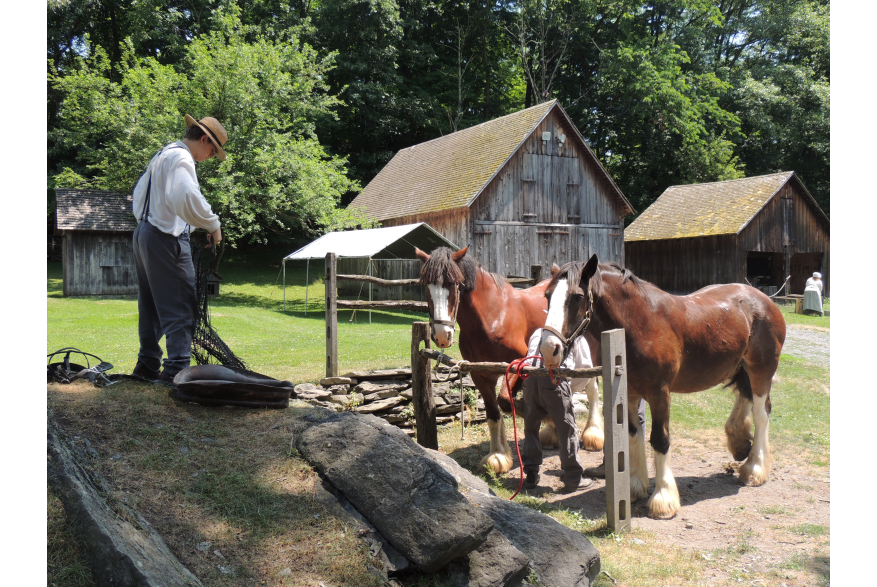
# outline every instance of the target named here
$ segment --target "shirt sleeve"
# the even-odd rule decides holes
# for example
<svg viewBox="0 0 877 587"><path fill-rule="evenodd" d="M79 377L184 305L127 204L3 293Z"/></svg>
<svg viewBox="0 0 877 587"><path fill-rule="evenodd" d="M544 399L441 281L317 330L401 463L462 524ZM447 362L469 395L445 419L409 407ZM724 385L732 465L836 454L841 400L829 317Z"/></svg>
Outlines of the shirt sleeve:
<svg viewBox="0 0 877 587"><path fill-rule="evenodd" d="M587 343L585 336L578 336L575 341L571 352L567 361L572 364L566 368L575 369L580 369L594 367L590 355L590 349ZM586 387L589 378L571 378L571 389L573 393L581 393Z"/></svg>
<svg viewBox="0 0 877 587"><path fill-rule="evenodd" d="M200 191L195 171L194 162L185 157L181 157L174 165L167 178L168 184L166 192L169 196L170 203L176 215L192 226L212 232L220 228L219 217L213 213L211 207Z"/></svg>
<svg viewBox="0 0 877 587"><path fill-rule="evenodd" d="M541 356L541 353L539 351L539 347L541 342L542 330L541 328L537 328L531 336L528 343L528 347L527 356ZM529 362L530 366L534 366L535 360L531 359Z"/></svg>

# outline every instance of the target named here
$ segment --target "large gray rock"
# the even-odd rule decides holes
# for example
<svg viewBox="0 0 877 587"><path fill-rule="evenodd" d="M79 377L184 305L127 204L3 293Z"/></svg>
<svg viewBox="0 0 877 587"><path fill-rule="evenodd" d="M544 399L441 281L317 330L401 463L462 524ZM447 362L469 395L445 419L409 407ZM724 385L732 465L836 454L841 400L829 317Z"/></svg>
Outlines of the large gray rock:
<svg viewBox="0 0 877 587"><path fill-rule="evenodd" d="M466 497L483 508L481 509L495 521L497 531L507 538L517 549L527 555L542 587L588 587L600 572L600 556L595 547L581 534L564 526L555 520L519 503L476 492L469 492Z"/></svg>
<svg viewBox="0 0 877 587"><path fill-rule="evenodd" d="M399 429L376 417L344 412L330 415L302 433L297 442L297 448L306 459L365 516L396 549L423 571L434 572L454 559L468 554L485 542L494 525L492 520L460 493L455 478L433 459L425 458L427 451L412 441Z"/></svg>
<svg viewBox="0 0 877 587"><path fill-rule="evenodd" d="M495 521L495 530L501 534L518 550L528 557L532 569L538 577L540 587L586 587L592 583L600 571L600 554L589 540L581 534L564 526L552 518L521 504L494 496L484 481L473 475L448 456L425 448L426 455L455 477L462 493ZM500 584L513 586L514 582Z"/></svg>
<svg viewBox="0 0 877 587"><path fill-rule="evenodd" d="M480 547L468 555L454 560L438 573L442 584L451 587L518 587L528 575L530 567L529 557L517 549L500 533L494 530Z"/></svg>

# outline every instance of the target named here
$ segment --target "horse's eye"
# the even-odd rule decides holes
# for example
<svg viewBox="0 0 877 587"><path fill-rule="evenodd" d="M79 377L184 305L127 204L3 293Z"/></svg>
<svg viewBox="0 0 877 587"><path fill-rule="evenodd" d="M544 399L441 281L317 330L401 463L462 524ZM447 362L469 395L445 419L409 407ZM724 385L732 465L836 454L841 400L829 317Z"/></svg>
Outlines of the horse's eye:
<svg viewBox="0 0 877 587"><path fill-rule="evenodd" d="M574 293L570 294L571 301L572 300L579 302L584 298L583 293L577 292L578 293Z"/></svg>

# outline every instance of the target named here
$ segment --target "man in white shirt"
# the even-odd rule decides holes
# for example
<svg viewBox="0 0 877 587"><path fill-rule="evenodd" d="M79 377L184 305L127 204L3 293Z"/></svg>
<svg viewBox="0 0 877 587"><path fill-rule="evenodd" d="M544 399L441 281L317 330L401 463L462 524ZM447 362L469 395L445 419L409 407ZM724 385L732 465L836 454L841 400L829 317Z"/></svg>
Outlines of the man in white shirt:
<svg viewBox="0 0 877 587"><path fill-rule="evenodd" d="M523 382L523 398L527 408L524 418L524 438L520 450L525 476L525 487L531 489L537 487L540 477L539 472L543 459L542 447L539 438L540 424L546 415L550 415L555 425L559 441L559 454L565 491L573 491L590 486L594 480L583 476L583 467L579 458L579 437L573 407L572 394L582 392L588 383L588 378L565 379L560 377L557 384L552 383L549 377L532 375ZM560 366L565 369L588 368L592 366L590 351L584 337L577 337L569 354ZM540 356L539 360L530 359L530 366L544 366L539 350L542 334L541 327L530 336L527 356Z"/></svg>
<svg viewBox="0 0 877 587"><path fill-rule="evenodd" d="M203 162L215 155L225 161L225 153L222 148L228 139L225 129L215 118L206 117L197 122L187 114L185 120L187 129L183 139L167 145L153 157L136 186L133 195L133 211L138 223L133 236L133 247L139 290L138 300L140 349L133 373L146 379L172 381L175 374L189 365L197 311L194 270L189 240L190 227L207 229L209 243L218 244L222 238L219 219L201 193L195 169L195 162ZM162 363L162 352L159 342L163 335L166 339L167 356Z"/></svg>

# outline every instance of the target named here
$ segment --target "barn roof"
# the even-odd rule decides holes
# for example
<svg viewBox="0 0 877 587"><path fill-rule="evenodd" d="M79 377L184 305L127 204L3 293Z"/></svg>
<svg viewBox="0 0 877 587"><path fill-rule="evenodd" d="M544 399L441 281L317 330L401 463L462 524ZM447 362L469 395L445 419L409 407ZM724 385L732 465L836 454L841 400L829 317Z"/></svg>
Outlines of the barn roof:
<svg viewBox="0 0 877 587"><path fill-rule="evenodd" d="M392 159L350 204L349 208L361 207L371 217L382 220L470 206L491 180L551 111L556 107L567 122L588 155L598 167L628 213L633 213L632 207L587 144L556 99L401 150Z"/></svg>
<svg viewBox="0 0 877 587"><path fill-rule="evenodd" d="M56 200L56 226L58 230L111 231L117 232L132 231L136 228L136 222L132 210L132 196L103 190L88 190L59 188L55 190Z"/></svg>
<svg viewBox="0 0 877 587"><path fill-rule="evenodd" d="M426 223L417 223L391 227L328 233L285 257L284 260L324 259L327 253L334 252L339 257L364 257L378 259L416 259L414 247L429 252L440 246L444 246L456 250L460 249L445 238Z"/></svg>
<svg viewBox="0 0 877 587"><path fill-rule="evenodd" d="M625 241L658 240L736 234L743 230L765 205L790 181L794 181L819 217L828 223L828 219L793 171L719 182L672 186L663 192L659 198L625 229Z"/></svg>

